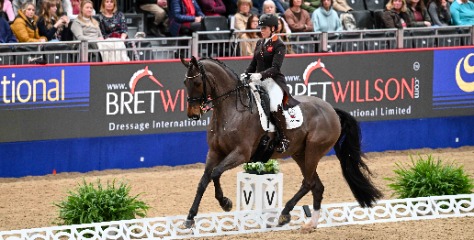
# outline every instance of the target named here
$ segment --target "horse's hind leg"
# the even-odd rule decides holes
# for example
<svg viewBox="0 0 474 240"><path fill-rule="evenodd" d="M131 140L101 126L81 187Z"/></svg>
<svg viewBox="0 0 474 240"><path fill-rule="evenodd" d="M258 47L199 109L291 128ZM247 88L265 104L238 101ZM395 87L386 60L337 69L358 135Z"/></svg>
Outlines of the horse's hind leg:
<svg viewBox="0 0 474 240"><path fill-rule="evenodd" d="M315 179L316 183L311 190L312 191L313 199L313 209L310 222L309 222L303 226L304 231L305 230L311 230L312 228L316 228L318 223L320 214L321 204L323 197L324 190L324 186L321 181L317 173L315 174L316 178Z"/></svg>

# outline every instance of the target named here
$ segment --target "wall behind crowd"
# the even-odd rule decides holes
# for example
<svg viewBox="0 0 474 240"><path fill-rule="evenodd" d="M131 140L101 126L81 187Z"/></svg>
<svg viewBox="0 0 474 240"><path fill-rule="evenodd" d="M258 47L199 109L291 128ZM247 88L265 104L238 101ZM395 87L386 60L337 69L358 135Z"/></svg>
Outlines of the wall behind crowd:
<svg viewBox="0 0 474 240"><path fill-rule="evenodd" d="M205 131L211 117L208 113L199 121L192 121L186 118L187 95L182 82L186 69L178 60L117 64L30 66L20 66L1 69L1 87L0 150L0 177L13 177L75 171L82 172L115 168L125 169L163 165L178 165L204 162L207 150ZM474 144L474 107L473 88L474 76L468 67L473 65L474 47L464 47L438 50L415 50L380 52L372 52L364 54L309 54L287 57L282 70L293 95L307 95L319 97L337 107L349 112L361 122L363 151L378 151L430 147L456 147ZM236 73L242 73L249 63L249 58L223 59Z"/></svg>

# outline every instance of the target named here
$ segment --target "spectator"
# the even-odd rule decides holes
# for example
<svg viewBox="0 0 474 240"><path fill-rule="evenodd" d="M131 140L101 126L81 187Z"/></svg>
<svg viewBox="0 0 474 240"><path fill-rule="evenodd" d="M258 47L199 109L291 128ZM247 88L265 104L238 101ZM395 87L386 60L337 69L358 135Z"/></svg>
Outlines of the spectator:
<svg viewBox="0 0 474 240"><path fill-rule="evenodd" d="M281 34L280 37L280 38L283 42L288 43L289 41L286 30L285 26L285 22L283 18L284 17L278 17L278 26L276 32L275 30L275 34ZM293 54L294 52L291 45L289 44L285 44L286 46L287 51L285 52L288 54Z"/></svg>
<svg viewBox="0 0 474 240"><path fill-rule="evenodd" d="M237 3L238 11L239 12L234 15L235 19L234 29L237 30L245 30L250 14L250 9L252 8L252 4L253 4L251 0L238 0Z"/></svg>
<svg viewBox="0 0 474 240"><path fill-rule="evenodd" d="M265 0L252 0L253 4L253 6L258 13L263 13L263 2L264 4ZM285 10L285 9L282 4L279 0L270 0L273 1L276 7L276 12L283 14L284 14Z"/></svg>
<svg viewBox="0 0 474 240"><path fill-rule="evenodd" d="M431 25L431 19L423 1L424 0L408 0L407 2L408 10L407 12L410 19L410 23L409 27L430 27Z"/></svg>
<svg viewBox="0 0 474 240"><path fill-rule="evenodd" d="M451 20L450 5L448 1L444 0L433 0L429 3L428 7L428 11L431 17L433 25L436 26L446 26L451 25Z"/></svg>
<svg viewBox="0 0 474 240"><path fill-rule="evenodd" d="M290 8L286 10L284 15L287 22L292 32L313 32L314 28L309 13L305 10L301 8L302 2L302 0L290 0Z"/></svg>
<svg viewBox="0 0 474 240"><path fill-rule="evenodd" d="M104 40L98 21L92 17L93 9L93 4L91 0L81 0L81 10L76 20L73 21L71 29L76 39L89 41L92 40ZM122 41L110 41L108 42L104 42L90 43L89 46L92 49L98 49L103 50L100 52L104 62L130 61L126 53L127 52L122 50L126 48Z"/></svg>
<svg viewBox="0 0 474 240"><path fill-rule="evenodd" d="M167 0L137 0L139 8L144 11L150 13L154 15L154 21L152 25L148 29L151 33L157 37L165 37L165 32L167 32L167 14L166 10L168 9L168 5Z"/></svg>
<svg viewBox="0 0 474 240"><path fill-rule="evenodd" d="M221 1L223 0L198 0L198 3L205 16L224 16L226 13L226 9L224 3Z"/></svg>
<svg viewBox="0 0 474 240"><path fill-rule="evenodd" d="M13 21L15 17L15 13L14 13L12 4L10 0L0 0L0 3L4 6L0 9L3 9L3 11L7 16L8 17L7 21L9 22Z"/></svg>
<svg viewBox="0 0 474 240"><path fill-rule="evenodd" d="M43 0L39 18L38 23L39 34L46 37L50 41L65 41L72 40L72 33L69 28L69 19L65 14L59 18L57 14L58 10L57 0Z"/></svg>
<svg viewBox="0 0 474 240"><path fill-rule="evenodd" d="M100 11L98 15L99 23L100 30L104 39L110 38L114 38L125 39L128 37L128 30L126 21L125 17L123 13L117 9L117 0L102 0Z"/></svg>
<svg viewBox="0 0 474 240"><path fill-rule="evenodd" d="M386 5L386 11L383 12L382 17L383 24L385 28L400 28L398 29L409 27L410 19L407 12L407 6L405 0L389 0L389 1Z"/></svg>
<svg viewBox="0 0 474 240"><path fill-rule="evenodd" d="M314 31L321 32L329 32L342 31L342 24L337 13L333 8L332 4L332 0L321 0L321 6L314 11L312 15L312 22L314 27Z"/></svg>
<svg viewBox="0 0 474 240"><path fill-rule="evenodd" d="M17 41L17 40L13 33L7 20L2 17L0 17L0 43L16 43ZM0 0L0 8L1 10L4 6L4 1L2 0Z"/></svg>
<svg viewBox="0 0 474 240"><path fill-rule="evenodd" d="M81 11L81 4L82 0L69 0L63 0L63 8L64 10L67 14L70 19L73 20L77 18ZM96 15L96 12L94 8L92 14L92 15ZM69 4L68 5L68 1L71 3Z"/></svg>
<svg viewBox="0 0 474 240"><path fill-rule="evenodd" d="M335 11L346 13L353 10L348 4L346 0L333 0L333 6L332 6Z"/></svg>
<svg viewBox="0 0 474 240"><path fill-rule="evenodd" d="M454 25L460 25L473 26L474 24L474 4L472 1L466 0L454 0L451 5L450 8L452 19L453 26Z"/></svg>
<svg viewBox="0 0 474 240"><path fill-rule="evenodd" d="M276 7L274 1L270 0L265 0L263 4L263 14L273 14L279 17L279 16L276 12ZM291 30L288 25L286 21L282 18L281 17L281 21L283 21L286 34L287 33L291 33Z"/></svg>
<svg viewBox="0 0 474 240"><path fill-rule="evenodd" d="M199 6L196 0L170 0L170 32L172 36L183 36L181 35L191 36L193 32L201 30L201 22L204 15Z"/></svg>
<svg viewBox="0 0 474 240"><path fill-rule="evenodd" d="M261 37L259 32L246 32L242 34L240 38L244 40L240 42L240 55L243 56L252 56L256 45L256 41L251 40L254 39L258 40ZM246 30L250 31L258 29L258 25L259 19L258 15L255 15L251 14L248 19L247 23Z"/></svg>
<svg viewBox="0 0 474 240"><path fill-rule="evenodd" d="M17 16L11 25L12 30L19 42L44 42L48 39L45 37L40 35L37 24L38 20L38 16L35 15L35 5L31 2L26 2L19 11L18 9Z"/></svg>
<svg viewBox="0 0 474 240"><path fill-rule="evenodd" d="M34 0L12 0L13 10L16 17L18 15L18 11L22 9L22 7L25 3L30 2L35 6L36 6L36 1Z"/></svg>
<svg viewBox="0 0 474 240"><path fill-rule="evenodd" d="M302 6L301 4L301 8L305 10L311 15L319 6L321 2L321 0L304 0Z"/></svg>

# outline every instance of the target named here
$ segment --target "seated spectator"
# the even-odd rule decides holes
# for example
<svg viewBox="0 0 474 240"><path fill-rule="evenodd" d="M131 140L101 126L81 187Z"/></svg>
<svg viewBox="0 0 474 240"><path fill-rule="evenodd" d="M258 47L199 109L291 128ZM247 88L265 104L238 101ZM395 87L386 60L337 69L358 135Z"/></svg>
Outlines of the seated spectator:
<svg viewBox="0 0 474 240"><path fill-rule="evenodd" d="M191 36L193 32L201 30L201 21L204 16L204 14L201 10L196 0L170 0L169 20L170 22L169 26L169 30L172 36Z"/></svg>
<svg viewBox="0 0 474 240"><path fill-rule="evenodd" d="M451 15L452 17L452 21L453 25L458 25L473 26L474 24L474 4L472 1L466 0L454 0L451 5L450 8Z"/></svg>
<svg viewBox="0 0 474 240"><path fill-rule="evenodd" d="M410 23L409 27L430 27L431 25L431 18L424 4L423 0L407 0L408 11L407 12L410 19Z"/></svg>
<svg viewBox="0 0 474 240"><path fill-rule="evenodd" d="M301 8L305 10L311 15L314 11L315 10L320 6L321 0L304 0L302 6L301 4Z"/></svg>
<svg viewBox="0 0 474 240"><path fill-rule="evenodd" d="M340 12L346 13L353 10L348 4L346 0L333 0L333 6L332 6L335 11Z"/></svg>
<svg viewBox="0 0 474 240"><path fill-rule="evenodd" d="M11 25L12 30L19 42L43 42L48 41L46 37L40 35L37 24L38 20L38 16L35 15L35 5L31 2L26 2L18 12L17 16Z"/></svg>
<svg viewBox="0 0 474 240"><path fill-rule="evenodd" d="M329 32L342 31L342 24L337 13L332 6L332 0L321 0L321 6L314 11L311 19L314 27L314 31L321 32Z"/></svg>
<svg viewBox="0 0 474 240"><path fill-rule="evenodd" d="M226 13L226 8L222 0L198 0L198 3L201 9L205 16L224 16Z"/></svg>
<svg viewBox="0 0 474 240"><path fill-rule="evenodd" d="M8 21L1 17L0 18L0 43L16 43L17 41L17 40L12 31L8 22ZM3 7L4 2L1 0L0 1L0 9L4 8Z"/></svg>
<svg viewBox="0 0 474 240"><path fill-rule="evenodd" d="M433 0L429 3L428 7L428 11L432 20L433 25L436 26L446 26L451 25L451 21L450 4L448 1L444 0Z"/></svg>
<svg viewBox="0 0 474 240"><path fill-rule="evenodd" d="M266 1L264 0L252 0L253 6L257 12L258 13L263 13L263 3ZM283 6L281 2L278 0L270 0L274 2L276 8L276 12L283 14L286 10Z"/></svg>
<svg viewBox="0 0 474 240"><path fill-rule="evenodd" d="M16 17L18 15L18 11L22 9L22 7L25 3L30 2L36 7L36 1L34 0L12 0L13 10L13 11Z"/></svg>
<svg viewBox="0 0 474 240"><path fill-rule="evenodd" d="M58 17L57 13L58 9L57 0L42 0L42 7L38 23L39 34L46 37L50 41L65 41L72 40L72 33L69 28L69 18L65 15Z"/></svg>
<svg viewBox="0 0 474 240"><path fill-rule="evenodd" d="M240 42L240 55L243 56L253 56L253 52L255 48L256 44L257 41L252 41L251 39L255 39L257 40L261 37L259 32L247 32L242 34L240 38L246 40ZM249 17L246 28L246 30L257 30L258 28L259 17L256 15L251 14Z"/></svg>
<svg viewBox="0 0 474 240"><path fill-rule="evenodd" d="M265 0L263 4L263 14L273 14L279 17L279 16L276 12L276 7L274 1L270 0ZM281 17L281 21L283 21L284 25L283 25L285 29L285 32L290 33L291 33L291 30L288 25L286 21L282 18Z"/></svg>
<svg viewBox="0 0 474 240"><path fill-rule="evenodd" d="M166 25L167 19L167 14L166 10L168 9L168 5L167 0L138 0L138 5L141 10L150 13L154 16L154 20L152 25L148 29L151 33L157 37L165 37L165 34L168 30L168 26Z"/></svg>
<svg viewBox="0 0 474 240"><path fill-rule="evenodd" d="M409 25L410 21L410 19L407 12L407 6L405 0L389 0L389 1L386 5L386 11L383 12L382 17L384 28L405 28Z"/></svg>
<svg viewBox="0 0 474 240"><path fill-rule="evenodd" d="M75 38L79 40L84 40L88 41L93 40L104 40L98 21L92 17L93 9L93 4L91 0L81 0L81 10L76 20L73 21L71 28ZM104 50L100 52L104 62L123 61L130 61L126 53L125 48L125 44L121 41L109 41L107 42L98 42L95 44L93 43L89 44L89 48Z"/></svg>
<svg viewBox="0 0 474 240"><path fill-rule="evenodd" d="M307 11L301 8L302 2L301 0L290 0L290 8L286 10L284 15L289 27L292 32L312 32L314 31L313 24L311 21L311 17Z"/></svg>
<svg viewBox="0 0 474 240"><path fill-rule="evenodd" d="M234 15L235 19L234 29L237 30L245 30L247 25L248 19L250 15L250 9L252 8L253 4L251 0L238 0L237 2L238 12Z"/></svg>
<svg viewBox="0 0 474 240"><path fill-rule="evenodd" d="M3 12L7 15L8 19L7 20L8 22L12 22L13 21L15 17L15 13L14 13L12 4L10 0L0 0L0 4L4 7L0 8L0 11L3 10Z"/></svg>
<svg viewBox="0 0 474 240"><path fill-rule="evenodd" d="M286 43L289 42L289 38L288 38L286 30L284 26L285 26L285 23L283 17L278 17L278 26L276 32L275 30L275 34L281 34L280 37L282 41ZM294 52L291 45L289 44L285 44L287 49L286 53L289 54L294 54Z"/></svg>
<svg viewBox="0 0 474 240"><path fill-rule="evenodd" d="M128 29L125 17L123 13L117 9L117 0L102 0L100 11L98 15L99 23L100 30L104 39L110 38L114 38L125 39L128 37Z"/></svg>

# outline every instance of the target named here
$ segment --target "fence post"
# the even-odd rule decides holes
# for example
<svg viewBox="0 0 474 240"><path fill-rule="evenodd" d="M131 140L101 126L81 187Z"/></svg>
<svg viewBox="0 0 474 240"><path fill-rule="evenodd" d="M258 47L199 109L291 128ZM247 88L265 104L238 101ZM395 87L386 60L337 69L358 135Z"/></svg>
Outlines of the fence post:
<svg viewBox="0 0 474 240"><path fill-rule="evenodd" d="M326 32L322 32L320 40L320 45L319 43L320 47L319 52L328 52L328 33Z"/></svg>
<svg viewBox="0 0 474 240"><path fill-rule="evenodd" d="M197 32L193 32L192 34L191 47L191 55L197 57L198 57L199 38L199 36Z"/></svg>
<svg viewBox="0 0 474 240"><path fill-rule="evenodd" d="M83 62L88 62L88 42L86 40L82 40L80 44L80 49L79 47L80 53L80 61Z"/></svg>
<svg viewBox="0 0 474 240"><path fill-rule="evenodd" d="M404 48L404 40L403 42L404 38L403 29L397 29L396 36L396 38L397 44L396 44L398 49L400 49Z"/></svg>

